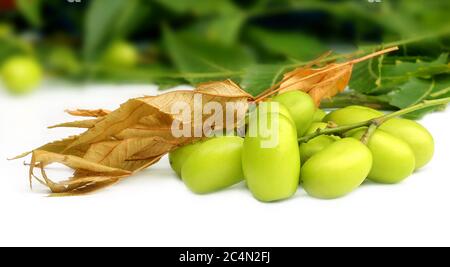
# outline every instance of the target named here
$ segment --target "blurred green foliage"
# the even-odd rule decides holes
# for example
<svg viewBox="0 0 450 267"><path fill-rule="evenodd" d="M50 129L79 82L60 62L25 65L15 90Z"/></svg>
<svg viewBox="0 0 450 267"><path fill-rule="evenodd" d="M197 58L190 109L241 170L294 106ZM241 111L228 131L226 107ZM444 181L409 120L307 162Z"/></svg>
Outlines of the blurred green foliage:
<svg viewBox="0 0 450 267"><path fill-rule="evenodd" d="M150 82L160 84L162 89L182 83L194 84L205 81L231 78L242 85L246 90L255 95L279 81L283 73L308 61L329 50L333 50L332 59L344 58L345 54L359 50L366 53L391 45L400 45L400 51L359 64L355 68L350 86L354 91L351 100L359 99L363 102L376 99L388 108L400 108L428 98L442 97L448 88L440 84L448 81L449 69L448 59L450 23L448 15L450 11L450 2L439 0L418 1L400 0L365 1L261 0L85 0L78 1L40 0L0 0L0 63L12 55L23 54L39 59L49 76L75 81L95 80L121 82ZM105 54L118 43L127 44L133 47L139 56L136 64L105 64ZM121 55L108 55L112 58L125 58ZM123 48L131 55L135 52Z"/></svg>

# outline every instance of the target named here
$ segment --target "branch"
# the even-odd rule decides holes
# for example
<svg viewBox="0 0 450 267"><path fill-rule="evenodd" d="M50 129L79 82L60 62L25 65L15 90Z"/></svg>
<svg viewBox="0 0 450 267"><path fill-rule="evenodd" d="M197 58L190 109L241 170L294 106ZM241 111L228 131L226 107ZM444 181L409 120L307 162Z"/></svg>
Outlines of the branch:
<svg viewBox="0 0 450 267"><path fill-rule="evenodd" d="M398 110L398 108L393 106L388 103L388 100L384 100L382 97L378 96L365 95L360 93L354 92L348 93L342 93L333 97L329 99L322 99L320 106L322 108L341 108L346 107L350 105L355 105L366 106L374 109L394 111Z"/></svg>
<svg viewBox="0 0 450 267"><path fill-rule="evenodd" d="M450 97L434 100L426 100L416 105L405 108L367 121L346 125L330 128L321 129L316 132L302 137L298 139L299 143L307 142L312 139L320 135L326 135L337 134L339 135L348 131L358 128L363 127L367 127L373 125L376 127L382 124L388 120L397 117L419 110L430 107L448 104L450 101Z"/></svg>

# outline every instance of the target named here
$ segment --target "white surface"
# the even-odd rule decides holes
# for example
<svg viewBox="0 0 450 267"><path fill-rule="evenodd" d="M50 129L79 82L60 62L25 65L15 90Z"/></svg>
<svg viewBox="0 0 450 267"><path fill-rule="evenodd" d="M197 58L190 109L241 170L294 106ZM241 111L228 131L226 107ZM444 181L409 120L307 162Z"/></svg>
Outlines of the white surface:
<svg viewBox="0 0 450 267"><path fill-rule="evenodd" d="M450 179L449 175L450 141L449 111L428 116L422 123L434 134L436 145L436 154L431 164L399 185L389 186L366 184L349 196L337 200L325 201L309 198L301 188L294 198L279 203L265 204L255 201L243 185L221 192L205 196L193 195L171 171L166 158L146 171L95 194L81 197L55 198L46 198L45 189L36 184L33 192L29 189L27 181L27 169L22 160L9 162L5 158L16 155L49 141L73 134L74 130L61 129L47 130L46 126L72 119L62 111L68 108L114 108L129 98L157 93L153 86L99 86L94 87L63 89L55 88L44 90L23 98L12 97L0 92L0 245L47 245L58 246L67 245L120 246L137 245L160 246L277 246L382 245L450 245Z"/></svg>

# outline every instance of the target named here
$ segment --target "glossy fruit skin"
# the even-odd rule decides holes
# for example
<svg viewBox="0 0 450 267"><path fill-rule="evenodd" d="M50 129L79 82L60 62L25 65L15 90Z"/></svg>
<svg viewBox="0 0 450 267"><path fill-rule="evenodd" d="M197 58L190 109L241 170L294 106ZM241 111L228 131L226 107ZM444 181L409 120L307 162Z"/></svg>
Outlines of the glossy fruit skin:
<svg viewBox="0 0 450 267"><path fill-rule="evenodd" d="M325 111L321 109L317 109L313 116L313 122L321 122L323 119L327 114Z"/></svg>
<svg viewBox="0 0 450 267"><path fill-rule="evenodd" d="M353 138L345 138L335 142L313 156L303 165L301 179L303 187L309 195L323 199L332 199L344 196L360 186L369 173L372 166L372 155L369 149L359 141Z"/></svg>
<svg viewBox="0 0 450 267"><path fill-rule="evenodd" d="M137 65L139 57L138 53L135 47L130 43L123 41L116 41L112 43L103 56L103 62L106 66L122 68L131 68Z"/></svg>
<svg viewBox="0 0 450 267"><path fill-rule="evenodd" d="M317 109L313 100L310 95L304 92L298 91L291 91L289 92L283 93L274 97L273 100L282 104L288 109L291 116L295 124L297 131L298 136L303 136L306 131L312 123L314 115Z"/></svg>
<svg viewBox="0 0 450 267"><path fill-rule="evenodd" d="M258 136L251 137L248 132L244 142L242 158L242 163L244 174L248 187L256 199L265 202L277 201L291 197L296 191L298 187L300 171L300 158L297 140L297 135L295 126L289 119L282 115L278 114L279 123L277 129L270 129L271 138L274 134L278 134L278 143L275 147L266 148L261 144L268 139Z"/></svg>
<svg viewBox="0 0 450 267"><path fill-rule="evenodd" d="M346 125L365 121L379 117L383 115L383 113L379 111L366 107L361 106L357 106L353 105L355 106L350 106L333 111L328 114L324 117L323 121L326 122L332 121L338 125Z"/></svg>
<svg viewBox="0 0 450 267"><path fill-rule="evenodd" d="M255 109L256 112L263 113L273 113L275 112L280 114L284 116L290 120L291 122L295 124L289 111L284 105L278 102L271 101L267 102L261 103L257 109ZM262 108L262 105L266 105L266 107Z"/></svg>
<svg viewBox="0 0 450 267"><path fill-rule="evenodd" d="M339 140L339 137L325 135L321 135L316 137L305 143L300 144L299 147L300 154L301 158L301 162L304 164L313 156L327 147L338 140Z"/></svg>
<svg viewBox="0 0 450 267"><path fill-rule="evenodd" d="M187 187L192 191L199 194L204 194L214 192L226 188L242 181L244 177L242 169L242 154L243 138L235 136L224 136L210 139L200 144L198 148L193 152L190 155L183 165L181 171L182 178Z"/></svg>
<svg viewBox="0 0 450 267"><path fill-rule="evenodd" d="M414 121L405 119L398 118L394 118L383 123L379 128L392 135L397 137L407 143L411 148L415 156L415 170L419 169L423 167L430 162L433 157L434 153L434 140L432 136L427 129L418 123Z"/></svg>
<svg viewBox="0 0 450 267"><path fill-rule="evenodd" d="M408 177L414 172L415 164L415 159L414 154L409 145L400 139L382 130L376 130L370 139L367 145L371 152L373 157L373 165L367 179L380 183L391 184L399 183ZM355 138L360 139L366 131L364 130L360 130L353 135Z"/></svg>
<svg viewBox="0 0 450 267"><path fill-rule="evenodd" d="M198 149L201 143L202 142L197 142L195 143L189 144L178 148L175 150L170 152L169 155L169 162L172 168L180 178L181 176L181 171L182 167L191 154Z"/></svg>
<svg viewBox="0 0 450 267"><path fill-rule="evenodd" d="M31 58L23 56L16 56L7 60L4 64L1 70L1 74L4 83L9 91L14 94L24 94L29 92L36 88L41 82L43 76L41 67L38 62Z"/></svg>

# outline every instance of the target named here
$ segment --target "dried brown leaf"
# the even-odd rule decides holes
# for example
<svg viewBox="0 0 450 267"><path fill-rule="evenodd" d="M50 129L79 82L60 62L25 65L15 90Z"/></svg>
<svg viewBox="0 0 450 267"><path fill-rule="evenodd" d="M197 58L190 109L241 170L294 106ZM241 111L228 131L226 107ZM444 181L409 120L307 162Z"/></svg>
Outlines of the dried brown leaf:
<svg viewBox="0 0 450 267"><path fill-rule="evenodd" d="M67 146L73 142L75 140L76 140L77 136L70 136L70 137L60 140L49 143L33 150L41 150L49 152L60 153L67 148ZM12 158L9 160L14 160L18 159L23 158L31 154L34 151L28 151ZM81 156L85 153L81 150L76 150L76 152L74 151L70 151L68 152L73 152L72 155L76 155ZM68 153L66 154L70 154L72 153Z"/></svg>
<svg viewBox="0 0 450 267"><path fill-rule="evenodd" d="M111 111L104 109L97 109L93 110L85 109L79 109L75 110L65 110L65 112L73 116L88 117L102 117L108 115Z"/></svg>
<svg viewBox="0 0 450 267"><path fill-rule="evenodd" d="M99 122L102 118L97 118L99 119L92 119L75 121L63 123L58 124L47 127L50 129L57 128L91 128L95 126L95 124Z"/></svg>
<svg viewBox="0 0 450 267"><path fill-rule="evenodd" d="M102 109L98 110L83 110L69 111L70 115L97 117L97 119L78 121L59 124L52 127L67 127L88 128L83 134L45 145L33 151L29 176L48 186L55 196L72 195L90 192L105 187L146 168L157 162L165 154L176 147L204 137L190 137L176 138L172 136L171 127L173 122L177 120L183 124L189 124L193 128L200 126L191 124L192 120L184 118L181 114L172 114L172 105L178 102L182 102L188 105L194 114L194 102L199 96L202 103L201 107L212 101L220 103L224 108L227 102L237 103L238 110L234 112L245 114L248 107L248 101L251 97L230 80L221 82L202 83L196 90L176 91L154 96L143 97L129 100L118 109L111 112ZM65 181L55 182L48 178L44 168L51 163L61 163L74 170L73 177ZM41 168L41 178L34 174L35 167ZM233 118L232 125L238 125L239 119ZM204 116L202 122L209 116Z"/></svg>
<svg viewBox="0 0 450 267"><path fill-rule="evenodd" d="M200 84L197 90L174 91L156 96L150 96L139 98L129 100L118 109L110 113L94 126L84 133L79 136L68 148L76 147L85 144L91 144L102 141L109 137L115 136L124 130L135 125L144 123L152 129L159 128L163 128L170 129L173 121L177 120L187 124L192 121L184 121L182 114L172 114L172 106L176 103L182 102L188 104L191 108L192 114L194 111L194 98L196 94L200 95L203 106L211 101L215 101L225 106L227 102L233 102L242 104L239 107L243 114L248 109L247 101L251 96L231 81L228 81ZM209 116L204 115L202 122ZM200 127L200 125L193 125L193 127ZM191 118L195 117L191 114Z"/></svg>
<svg viewBox="0 0 450 267"><path fill-rule="evenodd" d="M83 158L90 162L94 162L102 165L116 168L125 169L124 163L129 160L145 159L158 157L167 153L177 144L175 143L171 143L160 137L154 136L155 137L141 138L133 138L117 141L110 141L97 143L92 145ZM134 171L133 169L128 171Z"/></svg>
<svg viewBox="0 0 450 267"><path fill-rule="evenodd" d="M379 55L398 50L398 47L391 47L365 56L342 63L332 63L320 68L312 68L313 65L319 61L317 60L313 61L312 63L302 67L297 68L290 72L285 74L281 82L278 83L256 98L255 102L259 102L276 93L280 93L294 90L298 90L306 92L310 94L317 106L319 106L322 99L326 98L330 98L341 92L346 88L351 76L353 65L360 62Z"/></svg>
<svg viewBox="0 0 450 267"><path fill-rule="evenodd" d="M335 64L330 64L325 67L316 69L308 69L300 68L286 74L285 77L289 77L282 84L281 82L279 93L296 90L298 90L309 93L318 107L322 99L331 97L345 90L346 87L350 79L352 71L352 65L344 65L333 63ZM303 77L312 77L307 79ZM313 76L316 74L321 74L319 75Z"/></svg>

